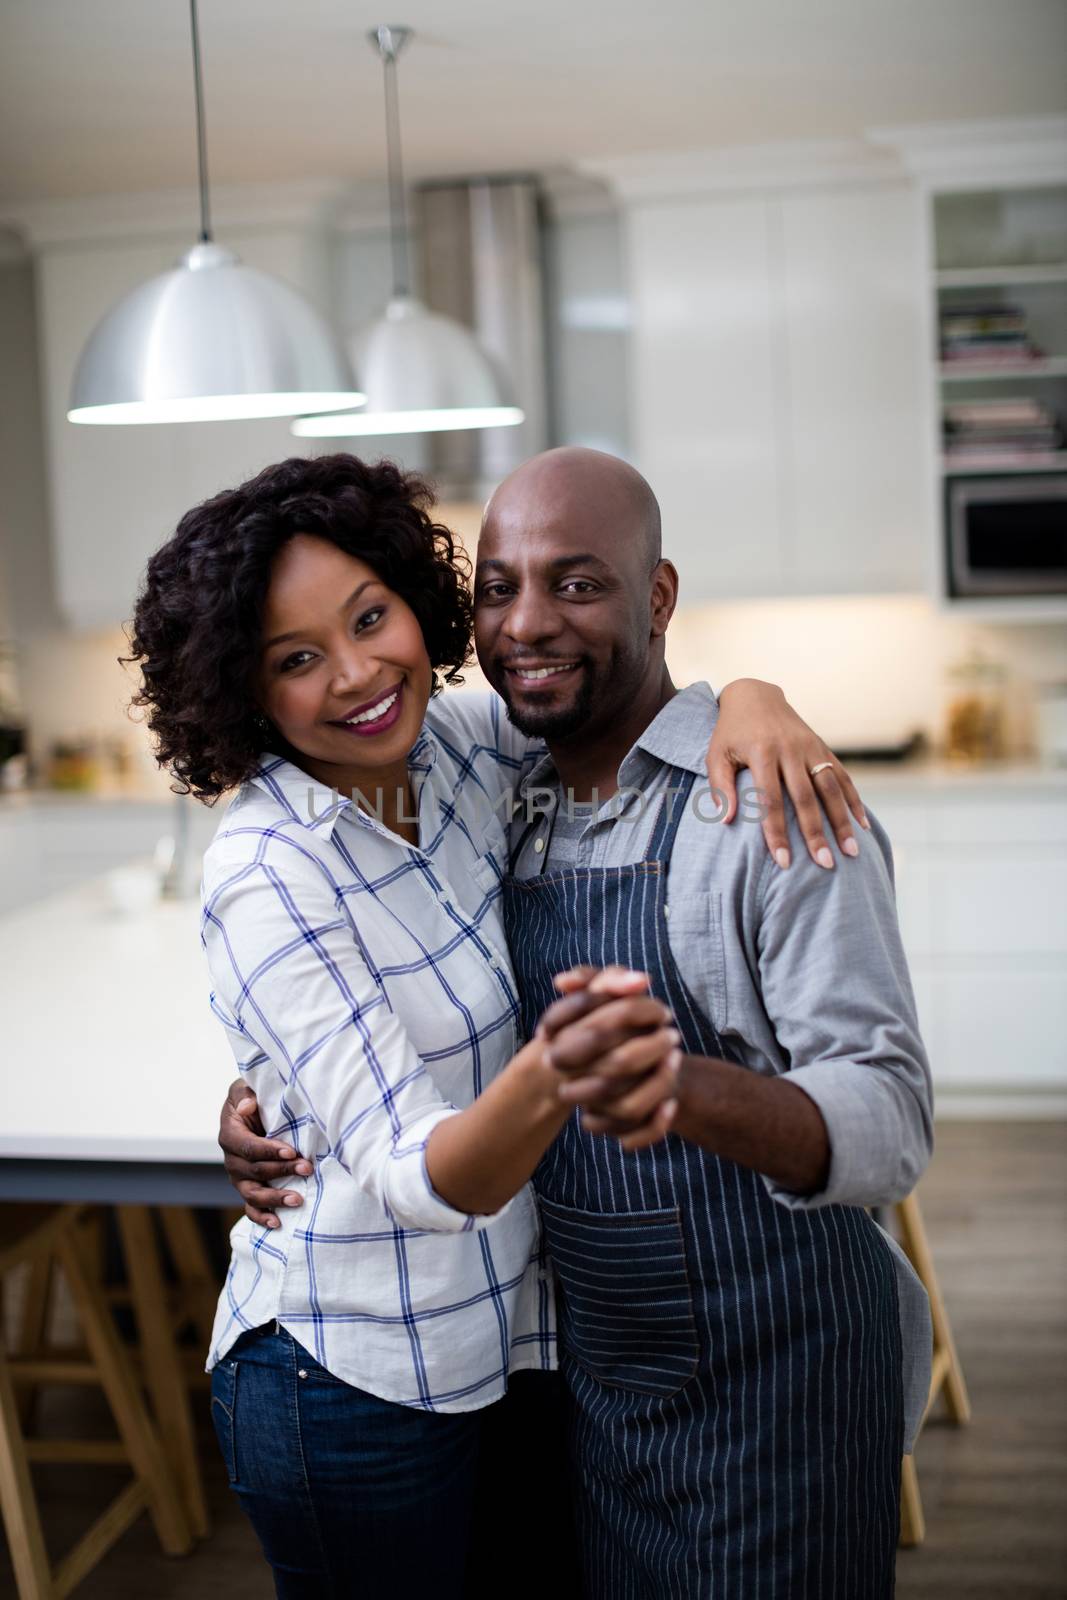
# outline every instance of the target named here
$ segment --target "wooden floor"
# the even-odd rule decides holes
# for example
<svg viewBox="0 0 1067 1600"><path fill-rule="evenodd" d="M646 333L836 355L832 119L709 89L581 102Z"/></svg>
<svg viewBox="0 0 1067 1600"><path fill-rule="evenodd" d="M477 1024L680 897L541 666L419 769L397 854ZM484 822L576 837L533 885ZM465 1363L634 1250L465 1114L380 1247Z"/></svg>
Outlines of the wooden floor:
<svg viewBox="0 0 1067 1600"><path fill-rule="evenodd" d="M916 1454L929 1531L924 1547L899 1553L897 1600L1065 1600L1067 1590L1067 1124L994 1124L984 1122L940 1125L937 1154L919 1192L971 1394L975 1420L960 1431L931 1420ZM187 1558L170 1561L159 1554L143 1517L79 1589L78 1600L263 1600L274 1592L254 1540L232 1500L207 1429L202 1440L215 1528L212 1537ZM112 1491L116 1479L103 1470L49 1468L38 1473L50 1545L59 1555ZM78 1403L70 1392L49 1397L49 1431L70 1432L69 1407ZM0 1548L0 1596L15 1594L5 1551Z"/></svg>
<svg viewBox="0 0 1067 1600"><path fill-rule="evenodd" d="M927 1521L927 1539L921 1548L899 1552L897 1600L1062 1600L1067 1594L1067 1123L939 1124L936 1155L918 1191L975 1413L968 1427L956 1430L932 1418L917 1444L916 1459Z"/></svg>

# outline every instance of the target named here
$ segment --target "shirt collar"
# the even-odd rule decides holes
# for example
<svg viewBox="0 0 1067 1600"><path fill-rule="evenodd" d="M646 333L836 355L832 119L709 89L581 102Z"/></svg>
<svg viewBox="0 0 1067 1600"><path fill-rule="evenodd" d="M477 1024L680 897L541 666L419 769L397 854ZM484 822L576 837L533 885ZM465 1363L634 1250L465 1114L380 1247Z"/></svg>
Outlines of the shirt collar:
<svg viewBox="0 0 1067 1600"><path fill-rule="evenodd" d="M640 736L620 767L620 780L626 782L628 764L638 752L643 752L659 763L673 766L702 777L706 776L705 754L719 711L716 696L707 682L699 681L677 692L667 703Z"/></svg>
<svg viewBox="0 0 1067 1600"><path fill-rule="evenodd" d="M263 751L247 781L268 794L284 810L288 817L310 831L329 838L338 819L344 812L353 811L354 819L378 830L381 825L356 805L350 795L345 795L314 778L287 758ZM408 768L412 777L416 803L422 786L437 763L438 746L433 736L424 726L408 757Z"/></svg>
<svg viewBox="0 0 1067 1600"><path fill-rule="evenodd" d="M621 763L618 772L619 786L639 786L639 781L655 766L670 765L702 777L706 775L705 753L719 712L717 699L708 682L697 682L679 691L670 699L635 742ZM535 788L552 787L558 783L558 773L550 754L545 754L535 765L520 785L521 795Z"/></svg>

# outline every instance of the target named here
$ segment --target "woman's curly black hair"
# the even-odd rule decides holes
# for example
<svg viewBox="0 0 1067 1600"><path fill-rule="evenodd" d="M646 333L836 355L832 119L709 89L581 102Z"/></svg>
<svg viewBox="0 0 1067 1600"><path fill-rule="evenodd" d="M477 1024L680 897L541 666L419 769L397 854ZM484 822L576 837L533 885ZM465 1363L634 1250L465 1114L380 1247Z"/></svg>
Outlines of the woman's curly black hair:
<svg viewBox="0 0 1067 1600"><path fill-rule="evenodd" d="M433 694L446 682L461 682L460 670L470 658L472 623L469 561L447 528L430 518L435 495L425 481L386 460L370 464L346 453L310 459L292 458L267 468L239 487L221 492L183 515L172 538L150 558L128 636L131 654L120 661L141 666L142 686L130 706L144 708L156 743L156 760L178 780L178 790L211 803L248 776L265 745L288 755L289 749L259 713L252 689L260 658L261 619L274 557L299 532L319 536L372 567L383 583L406 601L419 622L434 673Z"/></svg>

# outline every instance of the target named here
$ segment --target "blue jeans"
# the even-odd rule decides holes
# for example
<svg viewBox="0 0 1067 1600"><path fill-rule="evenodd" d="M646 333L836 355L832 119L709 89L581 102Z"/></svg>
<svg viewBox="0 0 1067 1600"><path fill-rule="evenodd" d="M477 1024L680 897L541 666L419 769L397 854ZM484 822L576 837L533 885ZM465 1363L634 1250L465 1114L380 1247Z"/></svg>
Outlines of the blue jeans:
<svg viewBox="0 0 1067 1600"><path fill-rule="evenodd" d="M331 1375L287 1332L271 1324L243 1335L212 1372L212 1415L231 1483L272 1567L278 1600L374 1600L387 1596L394 1600L472 1600L473 1596L532 1593L530 1561L543 1558L553 1598L578 1595L562 1426L549 1417L559 1397L555 1379L543 1374L520 1374L507 1399L481 1411L456 1414L429 1413L380 1399Z"/></svg>

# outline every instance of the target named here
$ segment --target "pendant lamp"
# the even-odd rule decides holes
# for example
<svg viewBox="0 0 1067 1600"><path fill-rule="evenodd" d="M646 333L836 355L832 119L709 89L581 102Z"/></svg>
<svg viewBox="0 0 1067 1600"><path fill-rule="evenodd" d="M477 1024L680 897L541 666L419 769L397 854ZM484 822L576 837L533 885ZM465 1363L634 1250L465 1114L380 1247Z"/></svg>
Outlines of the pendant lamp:
<svg viewBox="0 0 1067 1600"><path fill-rule="evenodd" d="M383 314L354 341L353 357L369 406L358 414L300 417L291 430L300 437L383 435L514 425L524 421L524 411L507 402L490 359L470 330L454 319L434 312L410 292L410 270L396 75L397 57L412 34L407 27L381 25L367 36L382 60L384 74L393 280L393 294Z"/></svg>
<svg viewBox="0 0 1067 1600"><path fill-rule="evenodd" d="M197 0L190 0L200 199L200 239L173 269L138 286L112 309L95 328L81 356L73 382L69 421L90 424L134 424L278 417L361 404L366 397L356 389L347 357L319 313L296 291L278 279L243 264L235 254L212 241Z"/></svg>

